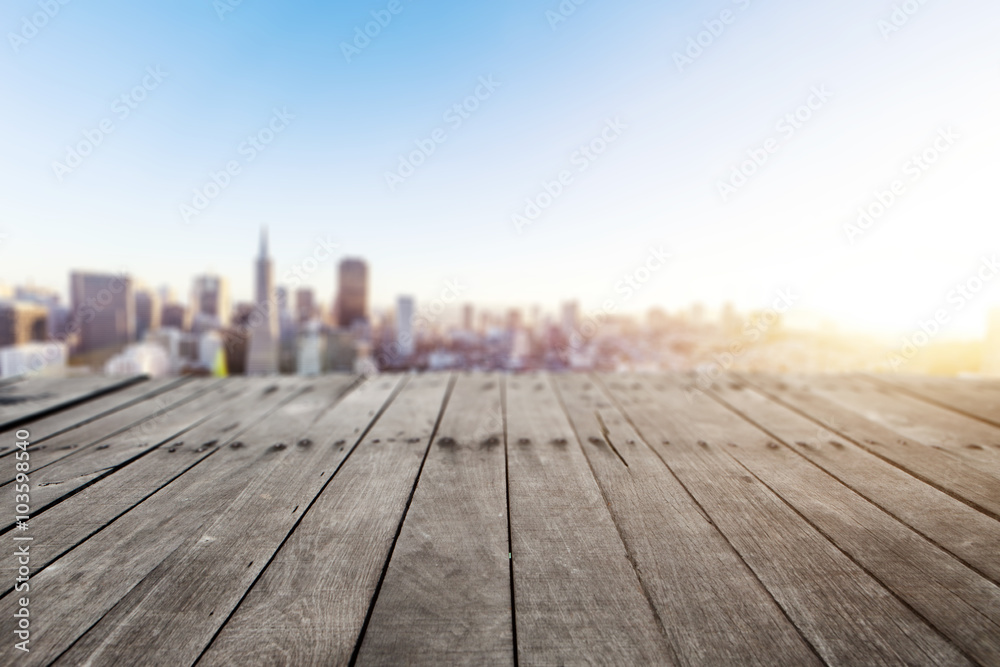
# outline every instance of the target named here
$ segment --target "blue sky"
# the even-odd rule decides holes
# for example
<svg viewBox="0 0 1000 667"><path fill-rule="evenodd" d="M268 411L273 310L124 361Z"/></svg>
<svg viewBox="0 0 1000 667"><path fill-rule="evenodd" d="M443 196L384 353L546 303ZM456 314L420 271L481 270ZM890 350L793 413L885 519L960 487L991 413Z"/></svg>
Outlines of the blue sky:
<svg viewBox="0 0 1000 667"><path fill-rule="evenodd" d="M0 283L33 282L66 291L70 268L123 269L152 286L168 283L184 296L195 273L213 270L230 278L236 299L249 299L258 228L267 223L279 277L313 253L318 237L335 239L344 255L361 255L371 262L373 301L383 307L405 292L424 302L438 296L449 278L468 286L464 297L482 304L540 305L549 310L571 296L593 309L611 295L623 311L733 301L743 309L765 306L782 287L799 294L798 311L829 318L851 329L904 333L947 301L949 291L976 273L984 255L1000 252L996 179L1000 152L1000 5L985 0L917 3L897 31L885 31L899 1L718 0L696 3L587 0L554 26L557 0L495 3L399 1L398 12L349 63L342 48L389 0L342 3L246 0L219 16L223 0L177 0L155 6L124 1L70 0L31 37L12 43L47 1L11 0L0 9L0 235ZM988 309L1000 304L1000 289L988 283L951 324L954 335L981 334ZM627 300L614 287L644 262L652 245L670 251L673 259ZM233 160L241 169L204 211L185 222L179 209ZM533 223L517 232L511 219L565 170L573 179ZM725 202L718 184L771 138L778 148ZM114 129L61 181L52 167L107 118ZM385 174L440 129L446 139L393 191ZM897 179L903 193L852 243L845 228ZM623 130L583 172L573 157L614 119ZM956 139L914 180L903 166L949 128ZM490 77L499 85L456 127L444 115ZM243 142L268 127L276 109L295 117L250 161ZM777 123L809 101L812 89L830 92L789 137ZM334 290L334 259L307 277L326 302ZM145 80L153 85L125 118L116 102ZM675 56L711 27L701 53L679 71ZM161 83L147 77L148 67L165 73Z"/></svg>

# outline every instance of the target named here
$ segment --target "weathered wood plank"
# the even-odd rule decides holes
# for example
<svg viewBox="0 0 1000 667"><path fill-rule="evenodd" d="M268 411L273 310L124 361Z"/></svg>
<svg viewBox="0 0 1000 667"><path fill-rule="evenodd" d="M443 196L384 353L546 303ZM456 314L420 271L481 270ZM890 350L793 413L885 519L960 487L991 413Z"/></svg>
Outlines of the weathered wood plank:
<svg viewBox="0 0 1000 667"><path fill-rule="evenodd" d="M313 504L200 660L199 665L230 665L251 662L272 665L346 665L352 656L403 517L446 399L451 379L437 374L412 377L366 434Z"/></svg>
<svg viewBox="0 0 1000 667"><path fill-rule="evenodd" d="M807 385L812 392L857 413L865 418L905 437L912 443L925 445L947 453L959 460L982 466L987 470L1000 471L1000 450L993 448L989 443L1000 442L1000 429L942 407L925 402L890 386L878 384L860 376L838 375L817 377L803 376L790 376L785 379L790 383ZM969 447L977 439L984 439L985 446L979 444Z"/></svg>
<svg viewBox="0 0 1000 667"><path fill-rule="evenodd" d="M37 471L63 458L75 455L112 437L116 436L144 423L157 424L162 415L191 401L198 396L221 384L220 380L192 380L143 402L137 403L84 424L78 428L55 435L40 442L33 440L28 450L31 456L32 469ZM12 467L6 467L0 475L3 484L9 484L14 477Z"/></svg>
<svg viewBox="0 0 1000 667"><path fill-rule="evenodd" d="M880 384L891 386L929 402L934 403L991 424L1000 427L1000 381L993 379L949 379L912 376L903 377L887 374L867 375L873 381Z"/></svg>
<svg viewBox="0 0 1000 667"><path fill-rule="evenodd" d="M251 446L218 448L198 464L43 570L31 579L31 603L47 611L33 620L32 627L40 640L22 660L23 664L48 664L60 655L124 597L145 581L155 581L155 568L175 550L200 538L199 528L216 517L220 507L231 500L250 482L245 474L273 443L254 440ZM278 404L288 405L302 390L299 382L283 384L268 380L266 386L228 415L229 419L242 422L261 414ZM117 476L142 471L154 476L158 472L153 466L169 455L179 454L178 460L199 458L200 445L186 445L172 452L162 449L94 485L88 491L108 492L111 503L121 484L115 484ZM10 634L16 595L10 593L0 601L0 631ZM32 529L33 535L45 526L46 513L39 517ZM76 503L64 503L53 508L53 513L63 507L89 509ZM150 487L146 479L139 479L142 488L147 494ZM238 430L221 433L223 442L229 433L236 437Z"/></svg>
<svg viewBox="0 0 1000 667"><path fill-rule="evenodd" d="M29 420L39 481L63 481L32 490L33 500L50 506L32 518L32 651L25 664L275 664L576 662L715 664L966 664L1000 665L1000 522L987 506L1000 490L990 466L993 427L971 413L870 378L754 378L760 385L736 389L738 376L701 397L688 397L674 378L605 377L588 391L585 376L519 376L505 394L484 376L463 375L450 390L446 375L407 377L399 394L373 380L336 401L331 379L235 379L211 389L200 380L157 392L155 381L133 386ZM12 634L14 559L0 560L0 632ZM159 409L155 399L170 397L178 426L146 438L135 430ZM947 381L934 389L954 401ZM970 392L990 383L963 383ZM509 524L514 560L507 558ZM963 452L969 442L985 449Z"/></svg>
<svg viewBox="0 0 1000 667"><path fill-rule="evenodd" d="M587 457L631 557L683 665L820 665L821 661L759 581L654 452L645 443L590 377L575 374L555 376L554 380L582 448Z"/></svg>
<svg viewBox="0 0 1000 667"><path fill-rule="evenodd" d="M866 451L840 435L809 420L788 408L773 401L750 386L737 383L722 383L712 389L720 398L779 439L790 444L801 455L819 466L851 488L997 583L1000 583L1000 523L953 497L921 481L899 468Z"/></svg>
<svg viewBox="0 0 1000 667"><path fill-rule="evenodd" d="M820 386L820 392L857 411L869 418L907 437L953 454L957 457L1000 473L1000 428L940 406L919 399L908 393L862 377L848 376Z"/></svg>
<svg viewBox="0 0 1000 667"><path fill-rule="evenodd" d="M797 453L808 446L797 445L795 449L723 408L706 402L703 407L705 419L711 419L717 432L705 434L706 439L723 437L738 445L725 450L756 477L793 507L812 525L964 652L982 664L1000 664L1000 587L986 579L949 554L885 512Z"/></svg>
<svg viewBox="0 0 1000 667"><path fill-rule="evenodd" d="M37 445L56 435L72 430L119 410L177 388L190 380L189 377L147 380L137 383L112 393L24 424L20 427L29 430L32 442ZM0 432L0 457L14 454L14 449L8 445L18 428Z"/></svg>
<svg viewBox="0 0 1000 667"><path fill-rule="evenodd" d="M573 445L575 435L546 375L509 378L506 391L510 520L514 575L514 597L519 664L615 663L624 664L674 664L678 661L627 554L607 506L580 448Z"/></svg>
<svg viewBox="0 0 1000 667"><path fill-rule="evenodd" d="M718 424L720 406L699 391L685 392L666 377L652 382L634 379L627 387L620 379L605 382L639 431L691 493L826 662L834 664L913 665L970 664L959 651L814 528L730 455L738 446Z"/></svg>
<svg viewBox="0 0 1000 667"><path fill-rule="evenodd" d="M905 437L812 390L804 381L788 378L777 379L769 376L740 374L742 381L758 388L769 397L850 440L867 451L987 513L995 519L1000 517L1000 478L977 466L958 459L947 453Z"/></svg>
<svg viewBox="0 0 1000 667"><path fill-rule="evenodd" d="M313 389L280 409L273 418L240 436L243 441L280 439L288 446L272 449L241 475L249 482L235 496L222 503L212 520L198 530L202 537L173 551L142 584L123 599L59 660L64 664L105 663L160 665L193 664L346 456L346 439L363 429L390 396L399 378L374 380L350 395L348 403L335 401L349 383L347 378L325 378L315 381ZM163 618L169 621L155 636L149 636L148 628L160 626Z"/></svg>
<svg viewBox="0 0 1000 667"><path fill-rule="evenodd" d="M58 444L62 436L50 440L51 448L31 450L32 474L32 516L85 486L146 454L168 440L183 433L218 410L218 401L225 398L229 391L226 384L215 384L202 387L189 383L177 390L181 395L170 392L167 397L152 399L147 403L134 406L137 410L144 407L147 418L127 428L78 447ZM10 493L14 482L0 485L0 494ZM104 420L93 423L97 433L113 425L95 426ZM12 529L12 523L0 528L0 533Z"/></svg>
<svg viewBox="0 0 1000 667"><path fill-rule="evenodd" d="M33 575L102 529L215 452L294 395L291 391L263 392L274 384L273 380L253 379L229 385L217 398L219 413L139 460L81 490L70 498L42 512L28 524L33 538L30 571ZM13 582L14 563L0 560L0 581ZM243 420L240 428L233 429L234 418ZM9 583L4 590L9 592Z"/></svg>
<svg viewBox="0 0 1000 667"><path fill-rule="evenodd" d="M506 481L500 382L498 375L466 374L458 377L434 443L429 451L359 651L358 664L513 664L514 654L506 493Z"/></svg>
<svg viewBox="0 0 1000 667"><path fill-rule="evenodd" d="M97 376L56 379L31 379L0 386L0 431L10 430L30 421L39 419L52 412L68 408L80 403L146 380L146 376L137 376L122 378L109 378Z"/></svg>

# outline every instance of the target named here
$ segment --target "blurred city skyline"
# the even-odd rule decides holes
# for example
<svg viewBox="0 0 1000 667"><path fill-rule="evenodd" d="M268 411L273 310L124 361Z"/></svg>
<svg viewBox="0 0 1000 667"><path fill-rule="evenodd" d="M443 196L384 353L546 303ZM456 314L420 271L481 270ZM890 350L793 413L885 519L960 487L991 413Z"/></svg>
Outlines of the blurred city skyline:
<svg viewBox="0 0 1000 667"><path fill-rule="evenodd" d="M669 258L660 270L650 272L641 282L635 275L637 270L642 274L643 258L609 282L599 295L569 294L555 300L529 299L521 302L505 301L485 302L477 299L472 285L464 277L445 272L433 292L420 294L399 286L389 301L368 300L369 315L377 320L392 319L400 298L409 298L418 309L440 299L440 292L450 290L463 296L449 301L436 319L443 325L455 325L460 321L462 304L473 304L478 311L500 316L512 309L558 318L566 303L574 303L584 312L600 313L609 299L614 302L614 314L642 320L653 310L683 317L697 311L704 320L719 320L729 310L748 312L765 308L776 293L787 292L795 295L795 306L783 315L786 325L798 330L890 338L910 332L919 325L919 320L910 326L894 330L836 321L827 313L810 311L803 306L803 294L794 288L780 286L756 303L737 303L733 298L720 302L695 301L668 306L666 302L654 302L645 307L637 305L644 292L652 291L670 270L674 255L664 250ZM249 279L212 270L204 270L188 276L179 283L150 283L143 274L109 267L77 266L66 271L63 288L40 284L32 280L0 282L0 300L12 297L18 290L39 291L56 295L63 304L71 303L71 277L73 273L128 276L137 288L170 296L170 302L194 308L193 295L195 282L205 277L218 277L225 280L232 304L255 302L252 285L237 293L233 286L253 281L254 261L251 256L243 270ZM309 291L325 318L331 317L337 297L337 270L342 261L356 258L370 264L368 257L348 254L329 254L326 259L314 261L316 250L325 251L331 244L320 237L314 240L312 253L306 252L300 260L292 262L271 254L275 264L275 287L289 292L291 298L299 287ZM988 331L990 319L999 310L995 298L980 298L990 294L991 280L987 278L975 292L961 287L970 279L975 281L978 268L997 265L998 256L983 255L970 272L928 306L925 319L943 304L965 318L966 326L954 326L955 318L951 318L938 337L945 340L982 340ZM379 265L371 274L368 283L373 294L387 290L375 290L383 282ZM981 308L973 308L978 301L986 306L982 322L977 321ZM968 306L971 315L961 312ZM651 248L655 255L662 249Z"/></svg>
<svg viewBox="0 0 1000 667"><path fill-rule="evenodd" d="M427 301L450 279L469 285L468 300L493 308L548 308L573 298L592 310L657 246L671 253L671 261L621 308L638 316L656 306L673 312L699 302L716 311L729 301L742 310L761 308L781 288L802 295L793 315L883 335L911 332L1000 245L992 164L1000 146L1000 51L995 43L1000 7L982 0L950 3L849 2L823 5L742 0L697 4L522 2L472 7L455 1L436 5L380 0L333 7L317 2L270 3L186 0L168 5L57 3L43 26L34 17L51 3L19 0L0 8L8 48L0 49L0 123L15 130L0 137L0 283L33 283L67 295L69 270L124 271L154 287L167 284L184 295L194 276L209 272L228 277L236 300L254 294L250 258L260 224L269 225L277 280L311 253L317 238L332 238L341 253L306 279L322 303L332 301L334 266L341 256L364 256L373 267L371 303L388 310L402 293ZM991 286L952 317L942 337L981 339L999 295ZM860 235L847 229L882 199L886 207ZM88 140L95 146L72 168L70 153Z"/></svg>
<svg viewBox="0 0 1000 667"><path fill-rule="evenodd" d="M468 286L457 280L446 280L434 299L417 302L411 294L399 294L393 309L375 309L370 302L372 269L363 257L343 257L337 262L336 299L325 305L303 280L334 259L335 244L324 238L278 283L266 227L261 229L253 263L254 299L233 298L228 278L215 274L195 275L187 298L169 286L152 287L125 273L71 271L68 303L57 292L29 284L0 291L0 379L26 373L55 375L90 370L112 375L313 375L329 372L354 372L367 375L385 371L454 369L524 371L540 370L687 371L705 388L725 370L825 372L862 371L992 375L1000 373L1000 309L993 310L986 338L959 342L942 335L952 321L1000 272L997 257L984 257L974 274L948 294L948 300L899 340L839 331L832 324L810 330L787 323L802 297L792 289L778 289L766 306L742 313L730 302L715 314L700 303L671 312L656 306L640 317L623 311L621 306L664 271L672 256L661 248L649 247L643 262L624 276L597 309L582 307L578 300L563 301L556 312L541 307L489 309L468 299Z"/></svg>

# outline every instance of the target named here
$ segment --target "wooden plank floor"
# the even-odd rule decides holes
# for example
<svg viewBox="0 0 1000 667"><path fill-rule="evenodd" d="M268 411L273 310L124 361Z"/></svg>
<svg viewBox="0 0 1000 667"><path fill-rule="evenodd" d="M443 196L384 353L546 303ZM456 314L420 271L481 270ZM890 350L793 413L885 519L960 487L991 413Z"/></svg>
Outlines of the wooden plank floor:
<svg viewBox="0 0 1000 667"><path fill-rule="evenodd" d="M0 386L0 497L5 505L0 556L0 664L50 665L650 664L674 665L998 665L1000 656L1000 381L893 377L729 375L707 390L686 374L437 374L413 375L144 380L22 378Z"/></svg>

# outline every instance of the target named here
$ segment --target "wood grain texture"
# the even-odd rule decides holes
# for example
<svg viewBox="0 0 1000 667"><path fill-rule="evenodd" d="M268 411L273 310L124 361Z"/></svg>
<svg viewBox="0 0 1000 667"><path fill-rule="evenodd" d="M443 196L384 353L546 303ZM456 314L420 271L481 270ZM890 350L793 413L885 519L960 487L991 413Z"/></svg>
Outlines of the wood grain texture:
<svg viewBox="0 0 1000 667"><path fill-rule="evenodd" d="M25 387L53 407L25 422L33 431L30 593L14 592L16 558L0 560L0 632L12 637L18 596L31 598L31 654L0 646L0 664L186 665L481 664L890 665L1000 665L1000 486L989 402L998 382L897 378L728 375L706 393L686 393L692 378L680 375L431 375L148 381L62 404L87 387L26 378L0 387ZM0 455L0 481L12 479L15 457Z"/></svg>
<svg viewBox="0 0 1000 667"><path fill-rule="evenodd" d="M951 379L883 374L868 376L870 380L879 384L891 386L930 403L937 404L1000 427L1000 379Z"/></svg>
<svg viewBox="0 0 1000 667"><path fill-rule="evenodd" d="M183 434L218 411L231 395L243 392L236 386L231 390L224 384L215 384L203 393L191 384L183 402L151 411L150 418L121 431L88 444L65 451L53 449L33 453L32 461L35 468L31 478L33 486L31 515L35 515L97 480L111 474L143 457L164 443ZM46 454L60 458L39 467L38 454ZM0 486L0 493L8 493L11 487L10 483ZM13 525L7 525L2 530L10 530Z"/></svg>
<svg viewBox="0 0 1000 667"><path fill-rule="evenodd" d="M806 381L799 379L740 374L742 381L758 388L771 398L850 440L867 451L987 513L995 519L1000 518L1000 479L989 471L942 451L908 438L812 390Z"/></svg>
<svg viewBox="0 0 1000 667"><path fill-rule="evenodd" d="M712 419L736 446L725 450L846 554L970 657L982 664L1000 664L1000 587L984 578L957 559L888 514L797 453L804 446L775 441L769 434L738 417L735 411L725 414L719 405Z"/></svg>
<svg viewBox="0 0 1000 667"><path fill-rule="evenodd" d="M32 627L46 639L21 660L25 664L48 664L61 654L124 597L146 581L155 581L155 570L173 551L200 538L198 528L214 517L221 503L232 499L237 491L249 482L243 474L273 443L256 442L256 447L222 448L126 513L89 539L44 569L31 579L31 600L47 612L35 618ZM228 417L243 421L257 415L278 403L290 401L302 390L299 384L268 381L265 388L258 388L257 395L242 402L239 411L233 411ZM0 631L11 634L15 594L9 594L0 601ZM163 450L163 454L180 454L191 459L200 455L200 445L187 445L175 451ZM137 464L153 465L159 461L143 457ZM112 476L98 483L95 488L116 478ZM117 490L109 483L108 489L113 493Z"/></svg>
<svg viewBox="0 0 1000 667"><path fill-rule="evenodd" d="M109 414L177 388L189 381L189 377L155 379L136 383L106 395L93 399L42 418L25 423L22 427L29 430L32 446L37 446L54 436L77 428ZM14 448L8 445L16 429L0 432L0 456L6 456L14 453Z"/></svg>
<svg viewBox="0 0 1000 667"><path fill-rule="evenodd" d="M837 433L818 425L786 407L774 402L748 385L736 383L724 383L713 390L722 400L793 448L802 456L819 466L870 501L1000 585L1000 523L947 494L923 482L906 472L859 447Z"/></svg>
<svg viewBox="0 0 1000 667"><path fill-rule="evenodd" d="M458 377L445 413L425 463L361 646L357 664L439 664L446 655L450 664L513 664L513 648L505 470L500 378L494 374L464 374Z"/></svg>
<svg viewBox="0 0 1000 667"><path fill-rule="evenodd" d="M0 386L0 432L16 428L33 420L39 419L55 411L66 409L80 403L146 380L146 376L138 376L119 378L111 378L99 376L84 376L86 377L28 379L18 382Z"/></svg>
<svg viewBox="0 0 1000 667"><path fill-rule="evenodd" d="M251 662L272 665L346 665L352 656L446 398L451 379L445 375L424 375L411 378L362 439L286 541L200 660L199 665L230 665Z"/></svg>
<svg viewBox="0 0 1000 667"><path fill-rule="evenodd" d="M307 390L239 438L249 447L276 441L285 447L270 446L239 476L246 482L232 494L194 499L204 506L217 502L212 518L199 529L196 541L188 540L173 552L60 659L59 663L174 665L194 663L345 456L345 444L334 444L356 427L361 429L369 423L368 411L379 409L394 389L396 381L389 379L376 380L355 394L361 399L346 406L337 400L351 380L325 377L308 383ZM151 637L146 629L165 616L174 620L161 632Z"/></svg>
<svg viewBox="0 0 1000 667"><path fill-rule="evenodd" d="M216 398L220 413L154 451L147 456L84 488L70 498L42 512L30 525L33 538L33 555L29 570L33 575L88 538L95 535L118 518L217 451L222 446L291 397L291 392L262 392L274 381L252 380L233 384L221 389ZM4 581L13 581L14 562L0 561L0 572ZM234 415L239 417L245 406L252 406L254 411L247 411L242 428L232 428ZM213 441L214 445L203 446Z"/></svg>
<svg viewBox="0 0 1000 667"><path fill-rule="evenodd" d="M620 379L607 379L607 384L646 441L650 443L715 523L824 660L836 664L896 665L959 665L970 664L959 651L814 528L730 455L740 444L729 436L730 413L699 391L685 391L678 383L663 379L653 382L633 380L627 385Z"/></svg>
<svg viewBox="0 0 1000 667"><path fill-rule="evenodd" d="M554 380L583 450L588 459L635 566L664 625L669 641L676 647L679 663L689 665L818 665L822 663L755 576L677 480L589 376L558 375Z"/></svg>
<svg viewBox="0 0 1000 667"><path fill-rule="evenodd" d="M861 413L866 417L909 438L949 453L960 459L1000 474L1000 428L934 404L925 402L906 393L861 377L846 377L820 384L817 391Z"/></svg>
<svg viewBox="0 0 1000 667"><path fill-rule="evenodd" d="M507 381L506 400L511 531L519 664L676 664L678 660L636 574L606 504L553 389L546 375L512 377Z"/></svg>
<svg viewBox="0 0 1000 667"><path fill-rule="evenodd" d="M101 445L108 439L130 431L134 437L142 437L148 431L164 422L164 416L173 410L183 407L197 397L221 385L220 380L194 380L139 403L90 421L78 428L55 435L40 442L34 442L29 449L32 467L36 472L62 459L76 455L89 448ZM13 465L4 469L0 479L6 485L14 478ZM205 405L195 405L194 409L203 410Z"/></svg>

